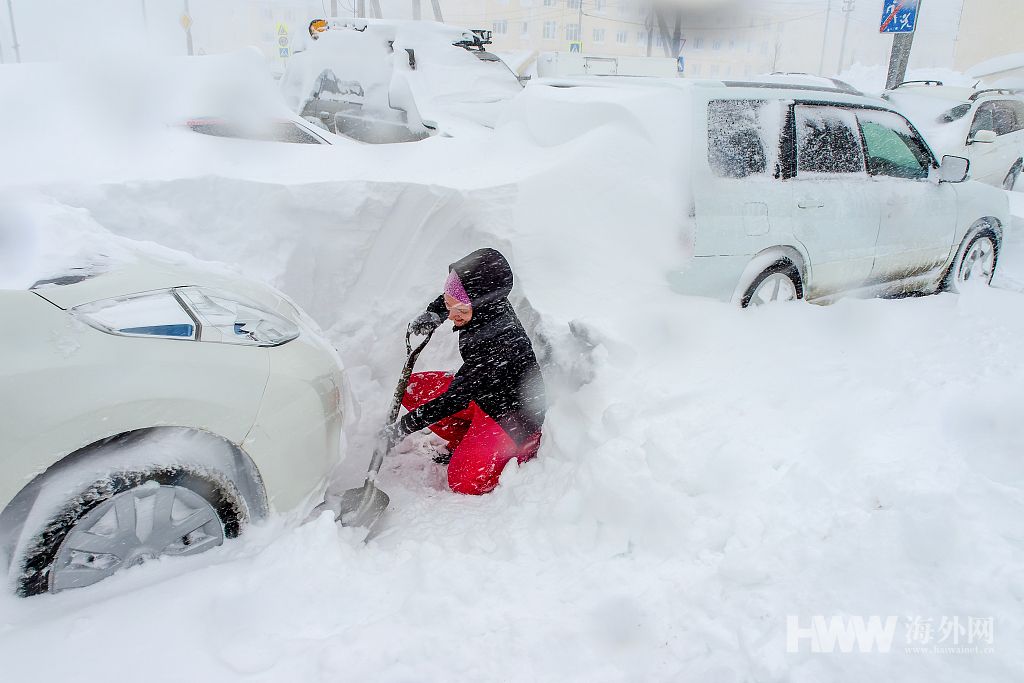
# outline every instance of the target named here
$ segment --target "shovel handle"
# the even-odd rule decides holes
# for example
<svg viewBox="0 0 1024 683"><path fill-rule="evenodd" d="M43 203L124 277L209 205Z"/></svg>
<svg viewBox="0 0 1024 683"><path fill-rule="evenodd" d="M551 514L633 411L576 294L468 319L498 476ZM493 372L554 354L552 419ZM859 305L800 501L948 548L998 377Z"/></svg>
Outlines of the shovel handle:
<svg viewBox="0 0 1024 683"><path fill-rule="evenodd" d="M405 340L407 351L407 359L393 397L388 419L388 424L394 423L398 416L401 406L402 398L404 395L416 361L419 355L425 347L431 338L434 330L427 333L422 341L414 348L411 343L412 332L411 326L407 328Z"/></svg>

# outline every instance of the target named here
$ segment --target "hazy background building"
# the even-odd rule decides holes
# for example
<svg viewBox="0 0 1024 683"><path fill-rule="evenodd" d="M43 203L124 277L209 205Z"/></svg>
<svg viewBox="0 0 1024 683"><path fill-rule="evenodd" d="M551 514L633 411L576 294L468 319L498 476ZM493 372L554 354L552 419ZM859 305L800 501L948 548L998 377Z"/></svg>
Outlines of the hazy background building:
<svg viewBox="0 0 1024 683"><path fill-rule="evenodd" d="M580 50L587 54L682 57L686 76L732 79L775 70L835 74L855 65L886 64L892 37L878 32L884 0L667 0L653 7L649 0L438 0L446 23L494 30L493 50L513 56L525 70L538 52ZM256 46L271 60L280 63L305 44L307 25L312 18L329 15L333 5L341 17L357 14L357 0L31 0L10 0L21 61L72 59L105 53L153 52L159 54L186 54L189 33L194 54L208 54ZM1024 0L922 0L921 15L910 67L952 67L962 70L997 56L1024 51ZM8 12L0 12L0 56L6 62L15 61L14 38ZM415 0L379 0L384 17L412 18ZM424 18L432 17L430 0L421 0Z"/></svg>

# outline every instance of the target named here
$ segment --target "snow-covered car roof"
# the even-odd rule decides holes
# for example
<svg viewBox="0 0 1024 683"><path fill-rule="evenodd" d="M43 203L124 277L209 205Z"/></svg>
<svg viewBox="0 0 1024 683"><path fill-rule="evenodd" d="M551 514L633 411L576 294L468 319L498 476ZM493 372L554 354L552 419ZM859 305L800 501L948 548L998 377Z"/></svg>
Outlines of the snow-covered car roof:
<svg viewBox="0 0 1024 683"><path fill-rule="evenodd" d="M499 59L489 59L490 53L456 46L455 42L473 42L473 32L463 28L427 21L357 19L332 23L332 28L291 58L280 84L286 101L294 112L300 112L313 93L321 73L330 69L340 82L360 84L363 109L392 107L406 111L429 126L449 133L494 126L503 104L523 91L517 76Z"/></svg>

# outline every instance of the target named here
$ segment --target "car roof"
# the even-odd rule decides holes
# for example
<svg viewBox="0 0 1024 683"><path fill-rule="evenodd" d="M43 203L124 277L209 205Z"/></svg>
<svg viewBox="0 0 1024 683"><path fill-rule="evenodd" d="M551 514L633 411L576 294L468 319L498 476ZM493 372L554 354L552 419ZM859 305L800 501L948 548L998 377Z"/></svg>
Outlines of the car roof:
<svg viewBox="0 0 1024 683"><path fill-rule="evenodd" d="M980 88L964 86L947 86L930 81L903 83L896 88L885 91L889 94L908 94L945 101L963 103L993 99L1019 99L1024 92L1003 88Z"/></svg>
<svg viewBox="0 0 1024 683"><path fill-rule="evenodd" d="M770 77L759 77L741 81L728 81L709 79L651 77L619 76L586 76L566 78L548 78L531 81L543 85L558 87L619 87L668 88L688 90L703 97L713 97L718 96L730 99L763 99L769 97L778 99L811 100L841 104L878 106L890 108L889 104L880 98L863 94L842 82L830 86L822 82L829 79L813 80L792 78L787 75L774 75Z"/></svg>

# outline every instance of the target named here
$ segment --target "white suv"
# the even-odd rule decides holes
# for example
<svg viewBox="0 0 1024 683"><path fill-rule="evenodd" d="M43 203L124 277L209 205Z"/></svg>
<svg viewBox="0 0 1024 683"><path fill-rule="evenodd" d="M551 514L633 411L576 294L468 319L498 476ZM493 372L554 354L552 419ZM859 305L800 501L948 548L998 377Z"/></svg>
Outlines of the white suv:
<svg viewBox="0 0 1024 683"><path fill-rule="evenodd" d="M144 258L133 264L73 270L20 290L0 289L0 310L10 323L0 338L0 563L8 569L13 589L24 595L90 585L122 569L162 555L190 555L215 547L270 511L310 507L322 494L328 472L338 461L342 412L342 378L337 356L308 318L275 290L239 277Z"/></svg>
<svg viewBox="0 0 1024 683"><path fill-rule="evenodd" d="M963 156L971 161L971 179L1012 190L1019 179L1024 161L1024 102L1021 91L944 86L940 81L911 81L887 92L882 96L904 111L924 131L930 141L940 153Z"/></svg>
<svg viewBox="0 0 1024 683"><path fill-rule="evenodd" d="M1008 199L999 189L967 181L968 160L945 156L942 167L914 125L880 99L868 97L846 87L750 82L664 81L656 86L679 88L686 92L694 127L691 166L692 185L693 259L670 279L680 292L730 299L743 306L781 299L828 299L853 290L876 294L955 288L969 278L991 281L1008 213Z"/></svg>

